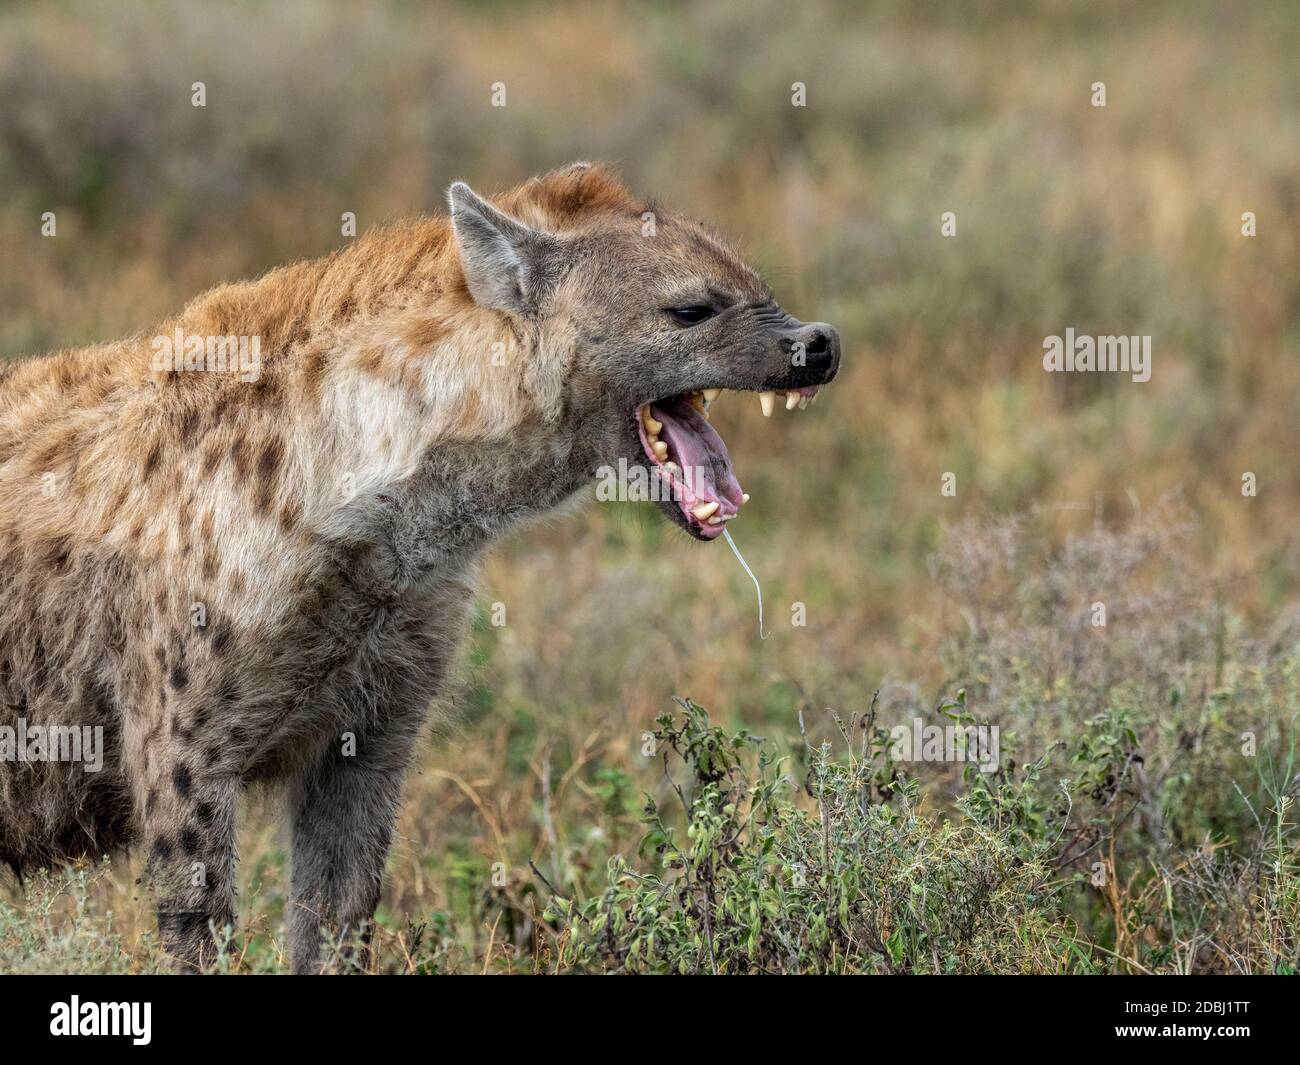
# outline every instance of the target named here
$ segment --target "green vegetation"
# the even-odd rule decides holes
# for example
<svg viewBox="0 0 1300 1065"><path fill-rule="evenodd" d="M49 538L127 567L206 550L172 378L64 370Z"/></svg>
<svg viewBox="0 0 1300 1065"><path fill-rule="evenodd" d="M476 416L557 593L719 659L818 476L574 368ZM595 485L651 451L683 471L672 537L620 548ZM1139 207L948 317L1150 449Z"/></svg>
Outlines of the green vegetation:
<svg viewBox="0 0 1300 1065"><path fill-rule="evenodd" d="M399 845L393 888L398 898L436 880L446 907L414 916L391 902L380 915L375 965L380 971L853 972L1290 973L1300 968L1300 839L1295 820L1297 714L1300 703L1300 625L1261 643L1244 640L1210 600L1139 614L1143 593L1113 601L1129 628L1077 624L1089 550L1126 561L1126 585L1166 590L1187 565L1169 513L1117 535L1103 529L1015 575L1037 542L1027 522L964 528L933 560L940 577L960 561L963 576L985 566L981 590L1011 581L1005 607L957 628L942 645L956 688L930 704L910 686L890 681L860 709L838 712L808 702L770 738L713 724L704 708L686 698L625 749L589 742L576 752L548 744L532 759L539 721L521 707L496 735L501 780L479 781L436 768L416 784L411 830L425 834L438 806L446 832ZM110 892L124 881L105 867L92 875L84 868L31 884L20 904L0 903L0 956L18 970L142 971L157 964L153 938L144 932L130 952L116 926ZM269 971L282 966L272 906L282 889L284 853L255 839L257 912L247 935L232 938L223 971ZM921 723L998 729L997 763L907 760L892 730ZM484 792L509 786L530 797L522 811L485 800ZM1072 627L1080 634L1067 659L1058 660L1044 642ZM474 826L448 796L467 798ZM466 845L483 830L487 845Z"/></svg>

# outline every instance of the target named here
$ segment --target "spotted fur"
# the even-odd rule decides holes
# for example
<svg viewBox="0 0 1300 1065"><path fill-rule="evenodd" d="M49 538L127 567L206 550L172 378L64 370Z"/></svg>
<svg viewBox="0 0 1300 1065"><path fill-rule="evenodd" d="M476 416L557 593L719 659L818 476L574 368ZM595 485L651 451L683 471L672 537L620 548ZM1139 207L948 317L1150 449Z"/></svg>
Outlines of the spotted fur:
<svg viewBox="0 0 1300 1065"><path fill-rule="evenodd" d="M375 912L404 772L430 708L444 693L467 624L476 565L486 546L513 527L572 498L600 464L639 456L632 411L652 397L709 384L752 388L775 372L775 347L762 339L771 293L714 235L636 198L603 167L576 164L486 202L453 190L452 214L373 231L338 253L208 291L148 334L5 366L0 372L0 725L65 723L103 727L107 758L99 774L65 763L0 762L0 858L16 872L134 845L144 848L164 945L181 967L201 967L212 955L211 929L235 922L235 804L247 785L264 781L284 788L294 835L288 930L293 969L316 969L321 930L356 932ZM256 381L231 373L158 369L152 336L258 336L263 360ZM733 299L729 331L693 340L663 322L662 305L706 286ZM519 244L501 252L506 229Z"/></svg>

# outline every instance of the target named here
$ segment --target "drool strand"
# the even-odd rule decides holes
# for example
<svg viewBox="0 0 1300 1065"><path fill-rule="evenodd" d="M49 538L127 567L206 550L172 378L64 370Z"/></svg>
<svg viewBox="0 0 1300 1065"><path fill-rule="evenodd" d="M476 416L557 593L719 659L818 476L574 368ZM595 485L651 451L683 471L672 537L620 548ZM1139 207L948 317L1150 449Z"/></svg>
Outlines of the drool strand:
<svg viewBox="0 0 1300 1065"><path fill-rule="evenodd" d="M733 553L754 584L756 590L758 602L758 624L760 640L764 640L770 635L763 632L763 604L761 588L758 580L739 551L728 529L724 527L723 534Z"/></svg>

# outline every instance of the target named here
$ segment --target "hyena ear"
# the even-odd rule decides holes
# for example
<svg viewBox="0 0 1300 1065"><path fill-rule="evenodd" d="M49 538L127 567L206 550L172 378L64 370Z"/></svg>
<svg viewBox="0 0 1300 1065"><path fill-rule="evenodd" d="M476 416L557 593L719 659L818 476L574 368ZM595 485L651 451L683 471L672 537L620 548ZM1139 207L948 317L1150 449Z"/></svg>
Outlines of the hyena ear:
<svg viewBox="0 0 1300 1065"><path fill-rule="evenodd" d="M450 212L468 289L479 305L527 317L534 313L548 285L547 267L555 258L555 239L500 211L474 193L464 182L455 182L449 189Z"/></svg>

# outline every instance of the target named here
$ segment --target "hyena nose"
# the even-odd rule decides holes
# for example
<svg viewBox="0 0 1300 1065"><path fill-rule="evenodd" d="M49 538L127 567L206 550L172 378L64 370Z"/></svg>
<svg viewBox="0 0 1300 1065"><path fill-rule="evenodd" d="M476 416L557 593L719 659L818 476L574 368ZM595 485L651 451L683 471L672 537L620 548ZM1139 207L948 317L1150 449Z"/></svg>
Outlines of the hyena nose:
<svg viewBox="0 0 1300 1065"><path fill-rule="evenodd" d="M798 355L801 349L806 370L825 375L827 381L837 371L840 357L840 340L838 332L831 326L825 323L805 323L790 332L785 340L791 353Z"/></svg>

